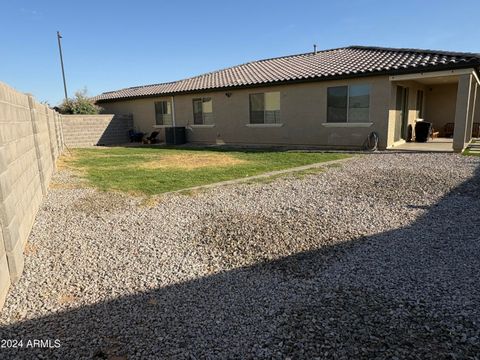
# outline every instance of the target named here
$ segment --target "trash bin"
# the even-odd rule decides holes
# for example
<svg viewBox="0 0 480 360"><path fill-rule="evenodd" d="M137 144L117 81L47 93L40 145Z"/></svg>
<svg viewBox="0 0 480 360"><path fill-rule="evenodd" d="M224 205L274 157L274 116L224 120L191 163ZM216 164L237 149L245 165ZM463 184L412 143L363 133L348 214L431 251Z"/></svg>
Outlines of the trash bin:
<svg viewBox="0 0 480 360"><path fill-rule="evenodd" d="M415 142L427 142L429 137L431 133L432 125L430 122L421 121L417 121L415 127Z"/></svg>
<svg viewBox="0 0 480 360"><path fill-rule="evenodd" d="M186 142L186 134L185 127L169 127L165 128L165 136L166 144L169 145L178 145L185 144Z"/></svg>

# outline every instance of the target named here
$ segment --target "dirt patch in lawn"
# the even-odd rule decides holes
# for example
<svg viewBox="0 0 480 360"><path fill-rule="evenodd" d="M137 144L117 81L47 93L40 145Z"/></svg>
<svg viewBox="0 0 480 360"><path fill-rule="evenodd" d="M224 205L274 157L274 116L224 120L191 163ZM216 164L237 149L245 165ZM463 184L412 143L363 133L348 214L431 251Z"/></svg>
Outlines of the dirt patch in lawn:
<svg viewBox="0 0 480 360"><path fill-rule="evenodd" d="M215 167L226 167L241 164L248 163L248 161L226 154L172 154L170 155L159 156L152 160L148 161L136 166L145 169L151 169L174 168L185 170L192 170L200 168Z"/></svg>
<svg viewBox="0 0 480 360"><path fill-rule="evenodd" d="M69 152L61 155L56 161L56 171L59 172L63 171L67 171L76 176L86 176L86 170L78 166L75 166L75 162L81 158L75 153Z"/></svg>
<svg viewBox="0 0 480 360"><path fill-rule="evenodd" d="M78 160L78 156L70 152L66 152L57 158L56 163L57 170L60 170L71 169L71 163L77 160Z"/></svg>

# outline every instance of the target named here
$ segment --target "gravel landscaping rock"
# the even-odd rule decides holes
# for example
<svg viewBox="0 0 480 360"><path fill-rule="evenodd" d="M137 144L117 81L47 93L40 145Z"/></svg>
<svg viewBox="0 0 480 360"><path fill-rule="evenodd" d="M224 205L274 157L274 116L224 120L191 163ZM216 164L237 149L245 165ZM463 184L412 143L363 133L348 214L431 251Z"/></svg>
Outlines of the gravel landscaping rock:
<svg viewBox="0 0 480 360"><path fill-rule="evenodd" d="M155 202L116 193L103 193L87 187L66 171L59 172L39 213L27 246L24 276L12 288L0 317L0 339L23 339L24 348L0 350L0 358L94 358L98 359L167 358L190 359L216 358L453 359L480 359L480 158L448 154L405 154L379 153L359 157L319 173L300 178L289 176L271 182L224 186L189 196L177 194L164 195ZM26 341L60 339L59 348L25 348Z"/></svg>

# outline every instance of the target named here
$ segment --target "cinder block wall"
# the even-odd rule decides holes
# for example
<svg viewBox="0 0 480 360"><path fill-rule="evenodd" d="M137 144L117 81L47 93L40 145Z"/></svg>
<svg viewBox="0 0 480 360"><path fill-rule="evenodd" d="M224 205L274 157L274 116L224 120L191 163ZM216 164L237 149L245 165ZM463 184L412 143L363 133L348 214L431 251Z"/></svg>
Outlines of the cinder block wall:
<svg viewBox="0 0 480 360"><path fill-rule="evenodd" d="M74 147L80 147L101 144L110 145L128 142L127 131L133 127L133 117L129 115L62 115L35 101L33 97L19 92L0 82L0 310L3 305L10 285L18 280L22 274L24 263L23 251L34 222L35 216L48 189L48 185L55 170L56 159L62 154L64 144Z"/></svg>
<svg viewBox="0 0 480 360"><path fill-rule="evenodd" d="M55 160L62 152L61 116L46 106L38 103L29 95L20 93L0 82L0 309L3 304L10 284L18 280L22 273L24 264L23 251L34 221L35 216L40 206L43 197L46 193L50 179L55 169Z"/></svg>
<svg viewBox="0 0 480 360"><path fill-rule="evenodd" d="M65 145L69 147L85 147L97 145L107 145L122 144L128 142L128 131L133 128L133 115L110 115L62 115L63 125L63 132Z"/></svg>

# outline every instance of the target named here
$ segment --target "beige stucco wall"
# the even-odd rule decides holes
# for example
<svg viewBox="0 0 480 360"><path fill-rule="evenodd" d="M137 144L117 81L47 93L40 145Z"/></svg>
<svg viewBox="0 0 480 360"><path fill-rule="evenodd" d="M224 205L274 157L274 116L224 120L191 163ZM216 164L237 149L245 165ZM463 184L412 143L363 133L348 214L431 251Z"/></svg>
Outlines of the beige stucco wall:
<svg viewBox="0 0 480 360"><path fill-rule="evenodd" d="M458 85L457 83L448 84L432 85L427 87L426 97L425 120L431 122L432 122L434 129L440 131L440 134L443 135L443 130L446 123L455 123L455 117L456 101Z"/></svg>
<svg viewBox="0 0 480 360"><path fill-rule="evenodd" d="M231 96L227 97L223 91L178 95L174 97L176 126L187 126L187 136L189 142L227 144L295 145L322 146L333 148L338 147L361 147L370 131L377 131L380 137L380 147L384 148L387 144L387 124L391 84L387 76L375 76L356 79L271 86L261 88L230 90ZM350 85L353 84L371 84L370 105L370 116L371 126L362 126L335 127L325 126L327 111L327 88L331 86ZM249 127L249 93L279 91L281 95L281 127ZM154 102L172 97L160 97L100 103L106 113L123 114L132 113L136 130L150 132L154 130L155 115ZM192 100L202 96L211 97L213 101L214 127L203 127L193 126L193 113Z"/></svg>

